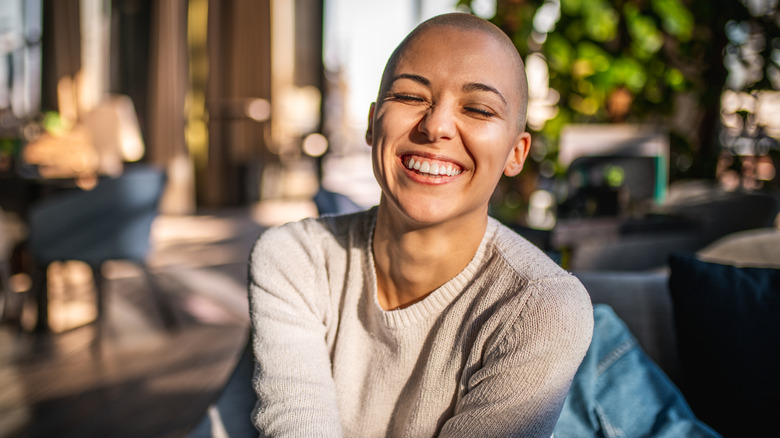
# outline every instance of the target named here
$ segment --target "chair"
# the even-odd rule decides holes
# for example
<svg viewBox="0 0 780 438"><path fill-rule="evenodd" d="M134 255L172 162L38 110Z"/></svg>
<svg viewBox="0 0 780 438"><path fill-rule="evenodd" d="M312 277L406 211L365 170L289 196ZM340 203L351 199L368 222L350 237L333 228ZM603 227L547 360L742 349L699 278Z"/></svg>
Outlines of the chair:
<svg viewBox="0 0 780 438"><path fill-rule="evenodd" d="M336 192L330 191L320 187L313 198L319 214L320 216L325 215L346 214L358 212L364 210L364 208L355 203L352 199L345 195Z"/></svg>
<svg viewBox="0 0 780 438"><path fill-rule="evenodd" d="M187 438L214 438L219 437L242 438L257 438L258 433L251 421L251 414L257 399L251 383L254 369L254 361L250 339L246 345L242 351L238 361L227 382L215 401L208 406L207 410L198 423L187 433Z"/></svg>
<svg viewBox="0 0 780 438"><path fill-rule="evenodd" d="M11 267L10 256L11 252L10 243L6 236L6 232L4 222L4 212L0 207L0 323L10 318L11 310L9 310L13 296L10 285Z"/></svg>
<svg viewBox="0 0 780 438"><path fill-rule="evenodd" d="M578 157L571 162L566 172L568 197L559 207L559 216L576 218L633 215L650 211L656 200L657 157L639 156L606 155L600 156L591 155Z"/></svg>
<svg viewBox="0 0 780 438"><path fill-rule="evenodd" d="M653 188L652 196L656 202L660 203L665 199L668 188L669 144L669 134L665 129L650 125L616 124L590 124L580 125L574 124L564 127L561 134L558 159L561 164L567 168L579 157L645 157L652 158L654 168L651 181Z"/></svg>
<svg viewBox="0 0 780 438"><path fill-rule="evenodd" d="M33 287L38 307L37 331L48 330L47 282L47 268L54 261L76 260L84 262L91 267L94 278L96 292L98 341L102 331L105 303L105 282L101 272L102 264L109 260L127 260L141 265L152 290L155 286L145 263L151 247L150 238L151 225L158 212L158 207L166 179L162 171L147 165L126 166L125 171L119 177L101 179L95 189L62 194L46 198L31 206L29 217L29 242L34 264ZM174 325L175 319L171 308L156 291L151 290L151 294L161 314L164 324L169 328Z"/></svg>

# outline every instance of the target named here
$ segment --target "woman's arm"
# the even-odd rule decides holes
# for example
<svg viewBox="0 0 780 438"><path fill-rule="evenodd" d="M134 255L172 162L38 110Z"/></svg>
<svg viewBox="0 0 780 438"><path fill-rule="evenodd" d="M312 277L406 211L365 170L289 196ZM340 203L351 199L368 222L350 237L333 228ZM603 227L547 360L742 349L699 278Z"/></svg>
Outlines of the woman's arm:
<svg viewBox="0 0 780 438"><path fill-rule="evenodd" d="M341 425L326 338L325 320L328 300L327 284L322 284L324 263L303 226L298 224L267 230L257 243L251 255L249 290L255 369L253 385L259 398L251 419L263 437L297 437L306 436L341 437Z"/></svg>

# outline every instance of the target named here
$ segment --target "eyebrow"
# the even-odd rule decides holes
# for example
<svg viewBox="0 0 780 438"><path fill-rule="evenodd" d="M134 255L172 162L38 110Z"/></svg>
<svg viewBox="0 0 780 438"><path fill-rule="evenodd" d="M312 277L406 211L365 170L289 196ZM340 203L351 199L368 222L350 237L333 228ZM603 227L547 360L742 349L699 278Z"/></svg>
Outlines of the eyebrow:
<svg viewBox="0 0 780 438"><path fill-rule="evenodd" d="M401 79L408 79L419 83L425 86L430 86L431 84L430 80L422 76L411 74L402 73L392 78L391 84Z"/></svg>
<svg viewBox="0 0 780 438"><path fill-rule="evenodd" d="M505 105L507 104L505 97L495 88L489 85L481 83L468 83L463 86L463 90L467 92L480 91L490 92L498 96ZM430 80L422 76L413 74L403 73L392 78L391 84L401 79L408 79L418 83L427 87L431 85Z"/></svg>
<svg viewBox="0 0 780 438"><path fill-rule="evenodd" d="M506 106L507 102L503 95L495 88L486 84L480 83L469 83L464 85L463 89L468 92L475 91L484 91L493 93L498 96Z"/></svg>

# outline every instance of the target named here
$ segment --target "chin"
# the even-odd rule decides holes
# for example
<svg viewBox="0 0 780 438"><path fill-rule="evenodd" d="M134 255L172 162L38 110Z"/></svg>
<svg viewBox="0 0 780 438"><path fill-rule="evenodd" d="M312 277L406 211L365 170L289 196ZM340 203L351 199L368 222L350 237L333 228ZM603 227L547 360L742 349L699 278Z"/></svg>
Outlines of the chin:
<svg viewBox="0 0 780 438"><path fill-rule="evenodd" d="M438 199L434 202L420 203L422 202L406 203L400 202L395 206L400 214L398 219L405 221L412 226L419 227L424 227L456 222L462 220L466 220L470 217L474 218L481 213L478 209L465 211L449 202L442 201Z"/></svg>
<svg viewBox="0 0 780 438"><path fill-rule="evenodd" d="M405 202L405 200L383 195L380 206L383 206L388 218L392 219L394 223L404 223L418 225L427 225L439 222L445 218L448 214L437 203L423 202L416 200L412 202Z"/></svg>
<svg viewBox="0 0 780 438"><path fill-rule="evenodd" d="M452 216L446 213L436 209L425 207L427 208L411 209L405 210L405 215L411 222L423 226L434 225L445 222Z"/></svg>

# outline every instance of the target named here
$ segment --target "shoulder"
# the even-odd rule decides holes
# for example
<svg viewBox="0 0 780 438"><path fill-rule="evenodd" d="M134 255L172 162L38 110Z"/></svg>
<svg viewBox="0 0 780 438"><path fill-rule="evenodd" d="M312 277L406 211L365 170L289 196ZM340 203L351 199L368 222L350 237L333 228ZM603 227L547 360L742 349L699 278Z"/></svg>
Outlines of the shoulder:
<svg viewBox="0 0 780 438"><path fill-rule="evenodd" d="M496 230L493 237L494 250L506 263L512 272L527 281L534 281L547 278L568 277L575 278L562 268L543 251L520 235L491 217L490 221L495 224Z"/></svg>
<svg viewBox="0 0 780 438"><path fill-rule="evenodd" d="M523 301L530 298L531 292L535 290L548 294L563 295L572 295L580 299L590 299L584 287L578 279L555 262L543 251L520 235L491 217L490 224L491 230L483 262L484 272L487 278L507 294L512 295L520 295Z"/></svg>
<svg viewBox="0 0 780 438"><path fill-rule="evenodd" d="M516 296L522 302L514 313L515 323L510 325L518 329L534 327L537 334L543 337L573 336L570 341L588 347L593 325L593 314L591 301L588 292L579 280L561 267L537 247L507 227L499 224L494 238L495 254L503 260L505 274L514 277L517 290L524 290Z"/></svg>
<svg viewBox="0 0 780 438"><path fill-rule="evenodd" d="M321 251L335 245L343 245L349 238L351 232L369 227L373 218L372 209L362 212L345 215L330 215L317 218L308 218L278 226L272 227L262 233L255 244L252 251L252 260L256 260L259 256L271 254L277 257L284 254L303 250L308 253Z"/></svg>
<svg viewBox="0 0 780 438"><path fill-rule="evenodd" d="M348 236L350 229L364 222L366 213L345 216L332 216L317 218L309 218L268 229L260 236L251 252L249 263L249 283L250 303L254 309L261 302L289 301L299 299L309 308L318 313L326 312L329 306L327 299L330 290L328 286L329 278L333 273L343 272L346 265L348 247L343 244L354 240Z"/></svg>

